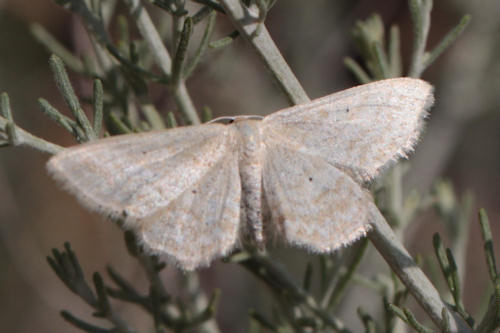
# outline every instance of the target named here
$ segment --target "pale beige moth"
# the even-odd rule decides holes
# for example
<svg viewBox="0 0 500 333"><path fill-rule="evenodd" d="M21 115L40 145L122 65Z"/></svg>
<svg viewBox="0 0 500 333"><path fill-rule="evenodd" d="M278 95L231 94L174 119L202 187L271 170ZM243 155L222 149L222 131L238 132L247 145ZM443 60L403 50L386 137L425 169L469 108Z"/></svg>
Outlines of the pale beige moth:
<svg viewBox="0 0 500 333"><path fill-rule="evenodd" d="M215 258L225 256L241 244L242 237L262 247L267 239L275 237L317 253L331 252L365 235L370 229L370 218L377 209L370 194L362 185L377 175L384 166L411 152L420 134L427 111L433 102L432 87L424 81L407 78L397 78L366 84L317 99L309 103L280 110L260 119L236 116L231 124L211 123L150 132L109 137L69 148L51 158L48 164L49 171L86 206L103 214L122 221L125 227L134 230L144 247L153 253L162 254L181 268L189 270L208 265Z"/></svg>

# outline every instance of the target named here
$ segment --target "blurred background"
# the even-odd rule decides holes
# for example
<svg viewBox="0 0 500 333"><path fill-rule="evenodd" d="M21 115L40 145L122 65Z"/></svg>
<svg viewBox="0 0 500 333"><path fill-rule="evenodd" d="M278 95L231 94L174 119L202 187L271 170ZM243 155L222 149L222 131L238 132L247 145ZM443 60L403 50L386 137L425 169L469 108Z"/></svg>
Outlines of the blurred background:
<svg viewBox="0 0 500 333"><path fill-rule="evenodd" d="M423 78L435 86L436 102L432 110L421 142L411 157L411 168L405 180L406 190L417 188L424 193L439 178L449 179L460 196L468 190L473 194L475 203L470 225L465 272L465 306L472 312L479 311L482 293L488 281L476 213L479 207L487 208L500 257L500 58L500 5L497 0L470 1L464 0L441 0L434 4L429 41L431 47L467 13L472 15L472 22L457 42L424 73ZM127 255L119 227L83 209L74 198L57 187L44 170L48 156L33 150L20 148L2 148L0 152L0 296L0 331L5 332L78 332L60 317L59 310L66 309L83 318L89 318L90 308L65 288L47 264L46 257L54 247L61 248L64 241L70 241L89 277L96 270L103 272L109 263L133 282L146 288L145 278L134 260ZM345 56L359 57L349 34L356 22L378 11L387 29L392 24L400 25L405 67L411 51L411 22L406 1L393 0L317 1L280 0L269 14L266 24L283 55L311 98L319 97L358 84L342 63ZM54 84L48 65L49 54L30 34L30 23L40 23L70 49L78 53L89 48L85 32L77 18L49 0L0 0L0 91L9 92L15 120L19 125L41 137L64 146L75 145L74 139L42 114L37 105L37 98L44 97L61 110L67 110ZM265 115L287 106L287 102L260 61L242 38L224 49L208 51L200 67L187 83L197 107L210 106L216 115L254 114ZM248 308L259 308L270 301L265 288L247 272L237 265L218 263L200 272L203 287L209 292L216 287L223 288L218 319L223 332L246 332ZM420 214L408 230L405 243L412 254L429 255L432 251L432 233L444 230L434 212ZM301 272L305 252L278 248L277 255L285 261L292 272ZM158 87L152 97L160 110L167 111L174 107L167 92ZM168 267L163 274L168 289L175 295L182 280L174 269ZM356 327L355 309L360 300L347 300L339 316ZM133 316L135 322L146 325L147 316L118 302L118 309ZM89 94L92 84L73 75L73 82L79 94ZM216 35L223 36L232 30L226 19L219 17ZM380 300L374 299L374 308L380 307ZM370 272L365 263L362 270ZM435 284L444 285L442 279Z"/></svg>

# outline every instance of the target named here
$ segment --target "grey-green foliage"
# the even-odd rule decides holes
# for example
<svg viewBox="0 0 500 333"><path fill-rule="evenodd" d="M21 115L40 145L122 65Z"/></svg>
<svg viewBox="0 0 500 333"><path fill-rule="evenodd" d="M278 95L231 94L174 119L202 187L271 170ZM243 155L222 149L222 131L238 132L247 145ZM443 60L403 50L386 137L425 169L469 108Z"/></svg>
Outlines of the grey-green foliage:
<svg viewBox="0 0 500 333"><path fill-rule="evenodd" d="M65 129L79 142L94 140L102 136L173 127L179 122L196 124L210 120L212 112L207 106L198 115L185 84L209 49L227 47L237 36L244 36L262 57L272 75L291 102L307 101L308 97L277 51L263 24L267 14L276 1L246 1L244 6L236 1L193 0L201 7L191 12L183 0L154 0L155 9L169 14L173 22L170 39L160 34L140 0L123 0L130 11L130 17L121 16L117 21L118 40L113 43L109 33L111 20L117 1L58 0L57 3L80 17L91 37L96 56L77 56L65 48L40 25L32 25L32 33L52 54L50 64L55 80L72 116L67 116L44 99L38 100L42 112ZM272 292L275 302L272 312L264 313L259 309L250 311L250 332L353 332L336 314L350 284L355 283L377 291L381 295L382 319L371 315L360 306L358 313L366 332L392 332L398 317L418 332L449 331L451 317L444 307L437 328L420 323L405 304L410 291L391 273L385 280L361 276L355 272L362 261L368 243L366 239L352 247L340 266L335 254L312 257L305 269L301 282L267 254L246 249L232 254L226 261L239 264L259 279ZM204 331L217 332L218 328L213 319L219 295L216 291L203 307L199 307L173 299L161 281L160 274L165 265L157 257L144 254L137 245L132 232L125 232L125 238L129 254L137 260L149 279L149 292L143 295L111 266L106 269L112 284L107 286L98 272L94 272L92 284L88 283L76 255L67 242L63 251L54 250L47 262L65 285L95 310L94 316L108 319L113 328L105 328L83 321L65 310L61 314L68 322L88 332L135 332L130 323L115 310L110 298L137 305L150 313L156 333L166 330L181 331L202 325ZM377 187L376 198L380 208L399 235L419 212L434 205L448 227L469 221L470 203L457 201L452 188L439 182L432 193L402 195L402 181L405 165L397 165ZM453 253L463 249L464 228L452 229L453 250L445 249L438 234L434 239L437 258L448 288L443 294L451 295L453 310L479 332L491 332L500 326L500 286L486 212L480 211L486 259L493 287L488 310L478 321L465 309L462 299L459 265L465 265L463 253L456 257ZM345 60L346 66L361 83L403 75L399 27L391 26L387 40L383 20L376 14L354 26L352 35L361 55L362 65L348 56ZM430 25L431 0L409 0L409 6L414 28L414 41L408 76L418 77L463 31L470 19L467 15L431 50L427 51L427 37ZM14 122L8 97L4 92L1 96L0 141L1 146L29 146L41 151L53 154L64 148L28 133ZM255 24L247 26L236 20L234 31L220 40L212 41L217 15L228 15L237 18L240 8L256 10ZM82 100L91 104L93 111L92 120L87 117L73 89L63 64L76 74L94 81L93 96ZM165 119L158 112L149 97L148 91L151 83L163 84L172 94L178 112L168 112ZM206 298L199 286L195 272L184 276L199 299ZM143 38L132 41L128 24L135 24ZM191 38L194 29L203 29L201 40L195 45ZM320 281L313 289L313 281Z"/></svg>

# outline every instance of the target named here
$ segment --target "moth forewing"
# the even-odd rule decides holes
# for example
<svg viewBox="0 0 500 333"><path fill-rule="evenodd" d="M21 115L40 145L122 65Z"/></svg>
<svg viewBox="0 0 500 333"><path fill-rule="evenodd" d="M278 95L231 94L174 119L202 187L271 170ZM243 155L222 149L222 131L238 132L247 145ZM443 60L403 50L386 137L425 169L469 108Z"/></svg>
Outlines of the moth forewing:
<svg viewBox="0 0 500 333"><path fill-rule="evenodd" d="M235 246L239 225L239 207L241 187L239 181L237 158L238 137L233 128L219 124L185 127L162 131L116 136L69 148L48 160L48 170L65 188L74 194L85 206L122 222L126 228L135 230L147 249L159 253L167 254L176 264L185 269L193 269L201 265L207 265L211 259L225 254ZM190 258L183 254L195 252L199 254ZM207 240L213 244L212 252L207 246Z"/></svg>
<svg viewBox="0 0 500 333"><path fill-rule="evenodd" d="M276 112L264 118L263 139L266 144L287 147L311 155L321 156L329 163L345 171L358 181L363 182L376 176L382 167L400 157L404 157L413 150L423 126L423 121L433 101L432 86L422 80L407 78L399 78L379 81L359 86L317 99L309 103Z"/></svg>

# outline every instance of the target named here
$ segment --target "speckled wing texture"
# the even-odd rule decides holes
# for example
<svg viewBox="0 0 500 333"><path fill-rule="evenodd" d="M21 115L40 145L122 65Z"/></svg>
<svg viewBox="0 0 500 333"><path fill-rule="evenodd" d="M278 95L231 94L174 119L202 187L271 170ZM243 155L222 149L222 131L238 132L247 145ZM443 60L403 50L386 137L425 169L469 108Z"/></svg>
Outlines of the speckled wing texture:
<svg viewBox="0 0 500 333"><path fill-rule="evenodd" d="M412 151L421 131L427 110L433 104L432 86L422 80L407 78L399 78L379 81L345 90L313 101L309 103L276 112L264 118L263 122L264 142L270 145L275 144L310 155L320 156L330 164L348 173L358 181L367 181L376 176L387 163L401 157L406 157L408 152Z"/></svg>
<svg viewBox="0 0 500 333"><path fill-rule="evenodd" d="M265 155L263 159L263 176L264 196L271 213L271 225L269 229L275 231L275 235L295 245L306 247L315 252L328 252L350 243L366 234L370 227L370 218L376 209L371 196L362 188L362 184L376 176L384 166L400 157L404 157L411 151L419 136L427 110L433 103L432 87L424 81L407 78L400 78L380 81L356 87L318 99L306 104L279 111L264 118L262 128Z"/></svg>
<svg viewBox="0 0 500 333"><path fill-rule="evenodd" d="M155 253L164 253L181 268L188 270L207 265L215 258L226 254L234 248L239 237L241 189L238 167L238 136L233 127L219 124L185 127L162 131L112 137L70 148L50 159L48 169L69 191L73 193L88 207L116 219L123 220L125 226L136 231L146 248Z"/></svg>
<svg viewBox="0 0 500 333"><path fill-rule="evenodd" d="M366 234L368 227L367 223L371 209L376 209L368 192L362 189L353 179L318 156L310 155L278 146L274 146L266 150L263 177L264 190L273 223L268 229L277 237L283 238L288 242L295 245L306 247L315 252L330 252L347 244Z"/></svg>

